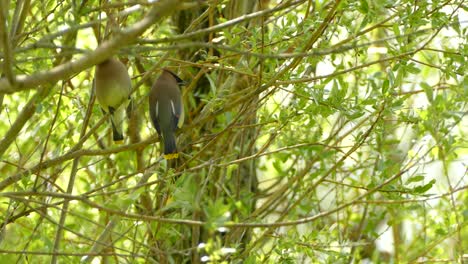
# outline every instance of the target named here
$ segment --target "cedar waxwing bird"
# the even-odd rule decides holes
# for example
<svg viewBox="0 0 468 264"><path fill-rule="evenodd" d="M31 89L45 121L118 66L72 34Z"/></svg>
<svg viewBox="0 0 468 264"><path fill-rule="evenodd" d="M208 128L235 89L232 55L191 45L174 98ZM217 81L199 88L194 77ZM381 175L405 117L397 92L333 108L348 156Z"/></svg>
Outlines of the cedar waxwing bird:
<svg viewBox="0 0 468 264"><path fill-rule="evenodd" d="M178 154L176 144L175 131L182 126L184 118L184 111L182 101L181 92L179 86L185 83L178 76L169 70L163 69L162 73L153 85L149 97L149 107L151 120L157 132L162 138L164 145L164 158L168 160L178 158Z"/></svg>
<svg viewBox="0 0 468 264"><path fill-rule="evenodd" d="M123 123L127 106L130 104L130 94L132 89L131 80L126 67L122 62L114 58L110 58L97 65L95 71L95 82L96 96L99 103L104 112L110 113L113 133L113 141L117 144L122 144L124 139L123 134Z"/></svg>

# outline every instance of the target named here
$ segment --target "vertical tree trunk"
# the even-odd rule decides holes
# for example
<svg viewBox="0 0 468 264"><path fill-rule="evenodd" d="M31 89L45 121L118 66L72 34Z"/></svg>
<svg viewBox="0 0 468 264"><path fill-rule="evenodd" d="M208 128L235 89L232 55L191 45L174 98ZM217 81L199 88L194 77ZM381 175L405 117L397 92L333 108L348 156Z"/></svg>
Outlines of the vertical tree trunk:
<svg viewBox="0 0 468 264"><path fill-rule="evenodd" d="M235 153L237 157L231 159L239 159L250 156L256 153L255 144L257 136L256 121L256 113L258 106L258 97L254 96L235 109L230 110L231 115L240 117L232 123L217 120L208 122L198 131L193 133L207 138L212 135L215 128L226 129L222 132L209 139L216 141L208 147L197 157L203 160L213 160L217 158L216 153L228 152ZM249 214L255 209L257 184L256 166L255 161L251 159L239 163L234 171L231 167L216 168L212 173L213 177L209 179L210 185L205 189L201 190L199 201L226 201L233 197L225 197L225 193L216 186L227 186L229 191L237 201L241 202L248 210L241 211L237 210L231 211L231 218L241 221L246 220ZM210 85L215 82L217 93L215 97L222 101L227 99L224 95L251 91L261 84L255 78L237 73L222 71L215 72L212 76L218 77L210 83L208 75L212 73L209 69L197 68L192 68L193 76L201 76L196 83L196 89L189 95L198 94L192 101L196 103L190 107L196 110L192 113L194 119L201 118L205 113L210 111L213 100L207 103L200 100L211 91ZM230 1L220 13L214 6L202 6L197 10L182 11L172 18L179 34L213 26L215 20L221 16L229 20L267 7L267 1L238 0L240 1ZM241 228L230 230L226 234L215 232L199 227L193 227L191 240L192 254L192 263L198 263L200 258L196 249L199 244L210 240L222 237L224 247L232 247L239 244L237 250L243 250L245 243L249 242L250 230ZM223 50L206 49L202 50L198 49L186 49L178 52L179 59L196 62L200 57L205 55L223 57ZM236 57L238 68L247 66L261 78L261 63L247 56ZM246 28L260 27L263 19L261 18L243 23ZM190 40L210 43L216 36L208 34ZM207 220L202 209L198 208L193 214L193 220ZM198 175L196 182L201 183L207 180ZM232 125L243 127L235 130L227 128ZM209 173L206 177L211 177Z"/></svg>

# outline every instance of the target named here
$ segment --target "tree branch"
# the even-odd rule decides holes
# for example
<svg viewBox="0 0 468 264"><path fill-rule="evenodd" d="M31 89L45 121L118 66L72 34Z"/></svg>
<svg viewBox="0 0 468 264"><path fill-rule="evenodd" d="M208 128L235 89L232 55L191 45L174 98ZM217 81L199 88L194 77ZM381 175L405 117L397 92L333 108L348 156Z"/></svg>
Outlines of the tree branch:
<svg viewBox="0 0 468 264"><path fill-rule="evenodd" d="M35 88L40 85L50 83L54 83L62 79L65 79L103 61L114 54L124 46L133 42L136 38L142 34L152 25L177 10L174 6L178 6L181 0L162 0L157 2L143 19L132 26L124 29L114 38L105 42L93 51L78 60L62 64L47 71L42 71L32 75L20 75L16 77L16 84L14 85L5 78L0 79L0 93L12 93L24 90Z"/></svg>

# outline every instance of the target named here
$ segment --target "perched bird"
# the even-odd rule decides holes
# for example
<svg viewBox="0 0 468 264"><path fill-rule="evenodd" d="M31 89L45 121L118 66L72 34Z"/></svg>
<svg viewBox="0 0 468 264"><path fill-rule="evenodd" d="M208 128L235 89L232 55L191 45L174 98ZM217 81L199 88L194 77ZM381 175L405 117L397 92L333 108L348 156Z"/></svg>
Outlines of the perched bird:
<svg viewBox="0 0 468 264"><path fill-rule="evenodd" d="M113 141L117 144L122 144L124 139L123 132L123 123L125 116L126 108L130 106L130 95L132 88L130 77L124 64L117 59L111 58L97 65L95 71L95 86L97 99L101 107L105 113L110 113L113 132Z"/></svg>
<svg viewBox="0 0 468 264"><path fill-rule="evenodd" d="M157 132L162 138L164 145L164 158L168 160L178 158L178 154L176 144L175 131L182 126L184 118L184 111L182 102L181 93L179 86L184 84L184 81L175 74L167 69L163 69L162 73L153 85L149 97L149 107L151 120Z"/></svg>

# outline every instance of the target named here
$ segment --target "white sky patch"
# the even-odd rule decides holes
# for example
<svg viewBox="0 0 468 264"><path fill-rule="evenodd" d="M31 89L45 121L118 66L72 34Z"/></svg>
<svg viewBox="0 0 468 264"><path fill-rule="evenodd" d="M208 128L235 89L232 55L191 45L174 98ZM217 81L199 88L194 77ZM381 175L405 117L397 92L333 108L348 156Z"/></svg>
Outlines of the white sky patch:
<svg viewBox="0 0 468 264"><path fill-rule="evenodd" d="M100 14L100 18L102 19L106 19L107 17L106 13L105 12L101 12Z"/></svg>
<svg viewBox="0 0 468 264"><path fill-rule="evenodd" d="M121 14L122 15L127 15L133 12L140 10L142 6L138 4L137 4L123 10Z"/></svg>
<svg viewBox="0 0 468 264"><path fill-rule="evenodd" d="M93 50L97 48L97 42L93 32L92 28L86 28L84 29L78 31L78 32L76 48L81 49L89 50Z"/></svg>
<svg viewBox="0 0 468 264"><path fill-rule="evenodd" d="M386 54L388 53L388 49L385 47L378 47L372 46L368 48L368 53L371 54Z"/></svg>
<svg viewBox="0 0 468 264"><path fill-rule="evenodd" d="M217 230L218 232L225 233L229 231L229 229L225 227L219 227Z"/></svg>
<svg viewBox="0 0 468 264"><path fill-rule="evenodd" d="M47 17L47 21L49 22L53 21L55 17L54 13L50 13Z"/></svg>
<svg viewBox="0 0 468 264"><path fill-rule="evenodd" d="M199 243L197 247L200 249L202 249L206 247L206 243L200 243L200 245Z"/></svg>
<svg viewBox="0 0 468 264"><path fill-rule="evenodd" d="M319 76L325 75L332 74L335 70L334 66L332 65L330 61L326 60L321 60L317 65L316 74Z"/></svg>
<svg viewBox="0 0 468 264"><path fill-rule="evenodd" d="M222 254L231 254L236 252L236 249L234 248L222 248L221 251Z"/></svg>
<svg viewBox="0 0 468 264"><path fill-rule="evenodd" d="M394 254L394 249L393 245L394 243L392 227L389 227L386 222L385 224L378 225L376 232L380 234L382 234L376 239L375 243L377 248L379 252L387 252L392 255Z"/></svg>

